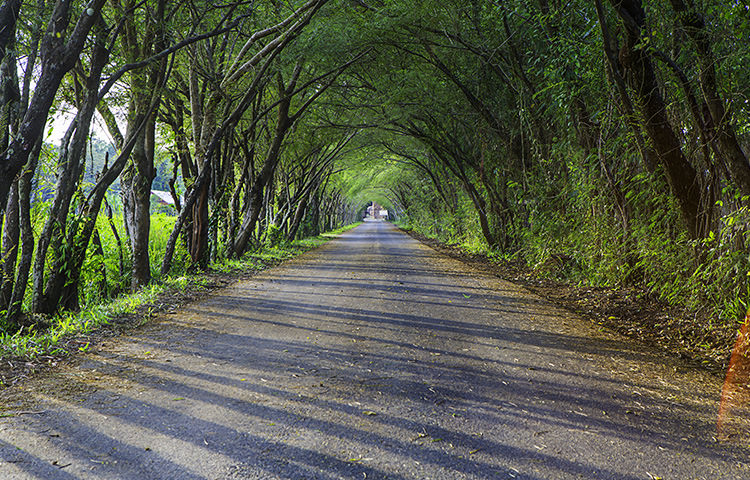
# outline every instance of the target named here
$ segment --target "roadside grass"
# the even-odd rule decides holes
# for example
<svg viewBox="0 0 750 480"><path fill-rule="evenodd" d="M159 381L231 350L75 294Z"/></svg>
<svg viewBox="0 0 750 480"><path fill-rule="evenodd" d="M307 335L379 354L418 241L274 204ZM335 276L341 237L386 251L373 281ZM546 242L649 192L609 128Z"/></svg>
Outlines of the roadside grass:
<svg viewBox="0 0 750 480"><path fill-rule="evenodd" d="M320 235L261 249L255 252L250 252L239 259L228 260L210 265L208 271L170 277L151 284L133 293L123 294L110 301L88 305L79 312L64 312L35 325L23 327L13 332L0 332L0 359L18 359L30 361L45 356L63 356L76 350L87 351L89 344L84 337L103 327L111 325L116 319L129 316L136 316L135 325L143 324L154 314L164 309L165 305L159 305L159 297L181 295L187 299L218 285L211 283L206 273L216 275L237 276L251 274L268 268L321 246L326 242L359 225L355 223ZM77 337L82 337L82 341L71 341ZM175 306L170 302L168 306Z"/></svg>
<svg viewBox="0 0 750 480"><path fill-rule="evenodd" d="M182 278L168 279L162 283L149 285L134 293L120 296L110 302L93 305L79 312L65 312L51 318L44 327L26 326L13 333L0 333L0 358L10 357L32 359L45 355L58 355L66 353L67 349L60 345L63 339L75 335L85 335L104 325L108 325L111 319L135 313L141 306L154 303L160 294L172 289L185 289L190 283L198 285L203 281L199 278Z"/></svg>

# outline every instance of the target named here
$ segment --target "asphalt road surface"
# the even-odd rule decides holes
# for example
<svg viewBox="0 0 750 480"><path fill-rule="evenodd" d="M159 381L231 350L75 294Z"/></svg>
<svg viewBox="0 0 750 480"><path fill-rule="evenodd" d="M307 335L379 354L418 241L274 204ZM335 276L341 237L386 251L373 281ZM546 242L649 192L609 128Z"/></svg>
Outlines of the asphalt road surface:
<svg viewBox="0 0 750 480"><path fill-rule="evenodd" d="M721 380L687 367L658 353L606 332L507 283L438 254L385 223L367 223L314 251L170 314L122 338L111 340L71 364L1 394L10 407L0 419L0 479L475 479L750 479L749 455L740 442L717 441L715 431Z"/></svg>

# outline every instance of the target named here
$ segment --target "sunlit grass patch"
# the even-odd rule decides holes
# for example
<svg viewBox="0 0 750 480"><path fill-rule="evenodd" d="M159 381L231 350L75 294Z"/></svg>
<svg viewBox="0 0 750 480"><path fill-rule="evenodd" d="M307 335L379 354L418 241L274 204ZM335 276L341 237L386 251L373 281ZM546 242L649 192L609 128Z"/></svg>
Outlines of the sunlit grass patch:
<svg viewBox="0 0 750 480"><path fill-rule="evenodd" d="M158 295L168 289L166 284L152 284L132 294L122 295L112 301L105 304L93 305L80 312L63 312L51 318L48 325L44 328L39 328L32 326L23 327L14 332L0 332L0 357L23 357L32 359L42 355L58 355L66 352L59 345L62 339L68 336L87 334L100 327L109 324L112 319L124 315L135 313L139 307L156 301Z"/></svg>

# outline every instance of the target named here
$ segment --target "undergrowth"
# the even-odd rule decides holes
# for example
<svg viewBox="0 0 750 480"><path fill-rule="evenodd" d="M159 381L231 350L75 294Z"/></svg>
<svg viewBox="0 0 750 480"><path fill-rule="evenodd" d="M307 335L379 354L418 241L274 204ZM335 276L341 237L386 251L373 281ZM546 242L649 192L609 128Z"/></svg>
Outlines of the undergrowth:
<svg viewBox="0 0 750 480"><path fill-rule="evenodd" d="M448 245L460 247L468 253L485 255L497 262L517 262L534 271L537 276L580 286L617 288L636 287L643 294L679 308L683 308L709 320L706 330L736 328L744 319L750 298L750 213L746 197L725 204L718 200L715 208L719 213L708 234L702 240L693 240L685 233L678 208L668 192L659 192L653 181L644 176L637 178L626 193L630 206L627 231L623 229L621 219L600 186L578 180L574 193L562 191L548 205L541 202L530 203L516 229L518 241L514 248L503 251L491 248L479 234L475 215L466 216L458 211L432 211L426 216L423 208L411 216L403 215L398 226ZM438 222L431 217L442 217Z"/></svg>

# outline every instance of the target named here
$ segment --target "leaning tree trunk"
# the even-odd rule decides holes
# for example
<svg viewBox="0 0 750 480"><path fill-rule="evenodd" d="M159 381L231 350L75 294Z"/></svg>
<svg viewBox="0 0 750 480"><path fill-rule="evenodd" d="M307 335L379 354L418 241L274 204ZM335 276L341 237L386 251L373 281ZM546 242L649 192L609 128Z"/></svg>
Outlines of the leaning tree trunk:
<svg viewBox="0 0 750 480"><path fill-rule="evenodd" d="M65 35L70 19L70 9L73 2L62 1L56 2L50 20L50 27L42 42L41 57L41 73L36 83L35 92L26 111L18 133L3 156L0 156L0 209L5 207L12 183L27 162L37 140L43 136L45 125L60 84L65 74L75 66L88 39L91 28L100 18L99 14L105 0L93 0L81 14L70 35ZM7 18L1 18L0 26L7 22ZM2 50L4 55L5 44L1 44Z"/></svg>
<svg viewBox="0 0 750 480"><path fill-rule="evenodd" d="M684 0L670 0L687 34L695 42L700 65L700 78L701 88L718 141L718 146L723 156L732 179L743 195L750 195L750 165L747 158L740 145L734 128L731 122L731 116L725 107L725 103L719 94L719 90L715 66L716 60L712 51L712 45L703 15L698 11L697 7L689 8Z"/></svg>
<svg viewBox="0 0 750 480"><path fill-rule="evenodd" d="M283 92L285 96L280 103L275 136L267 154L262 168L258 176L254 181L249 193L250 202L244 216L238 235L233 244L233 254L238 258L246 251L248 243L261 211L263 196L263 191L266 185L272 178L277 166L283 140L292 124L289 115L291 99L290 93L294 90L294 81L288 92Z"/></svg>
<svg viewBox="0 0 750 480"><path fill-rule="evenodd" d="M33 274L34 288L32 299L32 308L33 312L50 314L58 309L62 292L69 284L67 277L69 270L66 255L61 254L62 249L71 245L65 243L65 238L68 227L70 209L79 186L84 167L86 143L89 137L90 126L98 101L98 89L103 68L108 63L109 53L102 40L104 29L100 29L91 59L91 69L85 83L85 97L79 106L78 112L63 140L58 167L58 178L55 190L55 197L42 231L39 237ZM46 268L49 249L54 253L50 268Z"/></svg>
<svg viewBox="0 0 750 480"><path fill-rule="evenodd" d="M307 209L308 198L307 196L301 200L297 206L289 231L287 235L287 241L292 242L296 235L302 220L304 216Z"/></svg>
<svg viewBox="0 0 750 480"><path fill-rule="evenodd" d="M663 167L672 192L678 203L689 234L693 238L700 238L704 233L699 230L701 211L701 193L698 173L685 156L678 138L668 119L665 103L661 94L651 59L647 50L641 47L642 34L645 24L645 13L640 0L610 0L622 19L626 34L626 42L624 46L622 58L627 80L635 94L641 109L645 129Z"/></svg>

